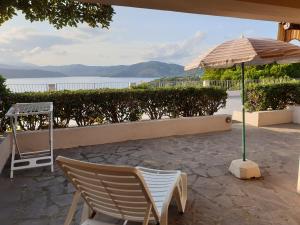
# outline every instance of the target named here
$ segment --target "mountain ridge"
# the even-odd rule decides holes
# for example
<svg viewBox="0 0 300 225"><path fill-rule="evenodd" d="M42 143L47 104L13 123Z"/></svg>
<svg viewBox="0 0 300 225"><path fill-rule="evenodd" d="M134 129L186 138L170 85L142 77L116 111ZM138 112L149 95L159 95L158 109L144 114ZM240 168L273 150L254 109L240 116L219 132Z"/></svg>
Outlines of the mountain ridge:
<svg viewBox="0 0 300 225"><path fill-rule="evenodd" d="M58 66L37 66L31 65L27 67L25 66L15 66L0 64L0 73L6 78L29 78L58 77L81 76L88 76L111 77L138 77L151 78L168 77L179 76L184 74L184 67L177 64L167 63L156 61L150 61L146 62L137 63L130 65L100 66L91 66L79 64L75 64Z"/></svg>

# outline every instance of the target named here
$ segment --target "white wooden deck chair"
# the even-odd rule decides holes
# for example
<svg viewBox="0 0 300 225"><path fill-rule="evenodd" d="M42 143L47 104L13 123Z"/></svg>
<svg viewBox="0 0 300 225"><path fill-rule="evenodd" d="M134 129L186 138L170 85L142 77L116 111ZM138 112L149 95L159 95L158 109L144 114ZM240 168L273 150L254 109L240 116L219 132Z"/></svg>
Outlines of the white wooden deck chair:
<svg viewBox="0 0 300 225"><path fill-rule="evenodd" d="M77 191L74 194L73 200L64 225L70 225L76 210L77 204L81 197L84 199L84 206L81 221L82 225L99 225L102 223L93 219L96 213L101 213L115 218L124 220L124 225L129 221L141 222L146 225L151 221L164 225L168 225L168 208L173 196L177 204L179 212L184 213L187 197L187 175L179 171L168 171L156 170L139 167L114 166L97 164L79 161L59 156L56 160L58 164L75 187Z"/></svg>

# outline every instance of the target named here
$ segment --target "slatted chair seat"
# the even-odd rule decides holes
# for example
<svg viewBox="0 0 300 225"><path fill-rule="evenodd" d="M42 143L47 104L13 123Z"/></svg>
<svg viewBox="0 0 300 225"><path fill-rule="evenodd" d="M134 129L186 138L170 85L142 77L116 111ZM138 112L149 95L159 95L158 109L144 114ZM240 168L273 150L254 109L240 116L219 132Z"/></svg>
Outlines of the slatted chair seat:
<svg viewBox="0 0 300 225"><path fill-rule="evenodd" d="M73 200L64 225L70 225L74 216L78 202L82 197L84 200L84 207L81 221L83 225L97 225L100 223L93 219L96 213L104 214L115 218L124 220L126 224L128 221L143 222L143 225L147 225L151 220L164 225L168 225L168 207L173 197L176 200L179 211L184 213L187 197L187 178L186 174L179 171L171 171L157 170L139 167L114 166L97 164L79 161L59 156L56 160L58 164L75 187L77 191L74 194Z"/></svg>
<svg viewBox="0 0 300 225"><path fill-rule="evenodd" d="M141 172L149 190L157 208L159 215L161 215L162 214L163 204L170 196L168 195L172 194L177 181L180 180L181 172L179 171L171 171L157 170L146 168L141 167L137 167Z"/></svg>

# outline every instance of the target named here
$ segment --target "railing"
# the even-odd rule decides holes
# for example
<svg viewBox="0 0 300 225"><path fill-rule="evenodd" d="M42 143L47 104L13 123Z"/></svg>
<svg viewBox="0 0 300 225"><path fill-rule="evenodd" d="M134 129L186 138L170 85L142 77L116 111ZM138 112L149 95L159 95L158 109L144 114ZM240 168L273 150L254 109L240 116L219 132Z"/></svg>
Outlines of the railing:
<svg viewBox="0 0 300 225"><path fill-rule="evenodd" d="M193 86L202 86L202 80L174 80L170 81L166 80L158 80L160 81L155 81L149 82L150 85L154 87L172 87L176 86L176 87Z"/></svg>
<svg viewBox="0 0 300 225"><path fill-rule="evenodd" d="M114 89L127 88L131 86L131 83L129 82L105 82L101 83L57 83L55 89L56 90L88 90L99 89L110 88Z"/></svg>
<svg viewBox="0 0 300 225"><path fill-rule="evenodd" d="M40 91L42 92L49 91L49 89L48 84L8 84L6 85L10 90L11 91L16 93L29 92L36 92Z"/></svg>
<svg viewBox="0 0 300 225"><path fill-rule="evenodd" d="M219 87L228 90L240 90L241 88L241 81L239 80L204 80L203 82L203 86L208 87ZM245 82L247 85L252 84L272 84L281 83L298 80L299 79L283 78L279 78L273 79L275 78L270 79L266 78L267 79L255 80L245 80Z"/></svg>
<svg viewBox="0 0 300 225"><path fill-rule="evenodd" d="M241 88L241 84L242 84L240 80L206 80L204 81L203 82L203 86L206 87L217 87L228 90L240 90ZM264 83L264 81L260 80L246 80L245 83L248 84L253 84ZM279 83L279 81L274 81L274 83Z"/></svg>
<svg viewBox="0 0 300 225"><path fill-rule="evenodd" d="M157 87L163 87L176 86L180 87L181 86L194 86L213 87L217 87L228 90L240 90L241 88L241 81L239 80L189 80L191 81L183 80L177 80L171 81L165 80L162 80L158 81L149 82L151 86ZM258 84L281 83L294 80L296 79L286 78L280 78L276 79L272 78L272 79L251 80L245 80L246 84Z"/></svg>
<svg viewBox="0 0 300 225"><path fill-rule="evenodd" d="M13 92L40 92L62 90L88 90L108 88L112 88L116 89L123 88L128 88L137 84L133 83L127 82L104 82L102 83L66 83L44 84L7 84L7 87ZM148 83L154 87L170 87L174 86L179 87L192 86L215 87L219 87L223 89L230 90L240 90L241 86L241 80L176 80L172 81L164 80L159 81L153 81ZM246 84L255 84L262 83L260 84L277 83L281 83L289 81L296 80L289 78L279 78L277 79L273 79L251 80L246 80Z"/></svg>
<svg viewBox="0 0 300 225"><path fill-rule="evenodd" d="M16 93L29 92L44 92L48 91L65 90L89 90L98 89L111 88L115 89L126 88L130 87L132 84L129 82L104 82L102 83L65 83L45 84L7 84L7 86L11 91Z"/></svg>

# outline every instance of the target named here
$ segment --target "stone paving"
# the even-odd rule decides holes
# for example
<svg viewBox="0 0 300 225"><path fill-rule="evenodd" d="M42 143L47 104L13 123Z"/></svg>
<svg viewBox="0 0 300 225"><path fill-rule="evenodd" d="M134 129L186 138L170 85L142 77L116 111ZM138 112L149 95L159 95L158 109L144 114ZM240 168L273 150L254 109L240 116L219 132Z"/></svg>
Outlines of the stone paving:
<svg viewBox="0 0 300 225"><path fill-rule="evenodd" d="M237 179L229 174L228 169L231 160L240 158L241 128L240 124L234 124L232 131L200 135L193 135L146 140L130 141L126 142L85 147L56 151L56 155L62 155L86 161L101 163L124 164L133 166L140 165L160 169L180 169L188 173L188 201L185 215L178 214L174 205L169 208L169 225L287 225L300 225L300 196L296 192L298 165L298 160L300 152L300 126L290 124L273 127L263 128L247 127L247 144L249 152L249 158L260 164L263 178L257 180L243 181ZM15 179L10 181L8 168L0 177L0 225L62 225L71 201L73 188L62 175L57 165L53 174L47 168L16 172ZM80 213L79 209L74 224L78 224Z"/></svg>

